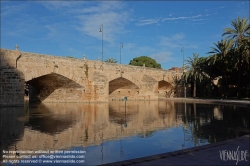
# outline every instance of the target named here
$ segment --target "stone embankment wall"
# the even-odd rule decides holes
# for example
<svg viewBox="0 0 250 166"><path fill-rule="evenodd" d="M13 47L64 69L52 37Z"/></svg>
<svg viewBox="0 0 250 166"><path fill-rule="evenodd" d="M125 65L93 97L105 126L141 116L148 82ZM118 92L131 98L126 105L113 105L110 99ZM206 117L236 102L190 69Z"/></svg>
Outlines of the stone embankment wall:
<svg viewBox="0 0 250 166"><path fill-rule="evenodd" d="M175 88L183 73L175 71L156 69L144 67L116 64L103 62L83 59L69 58L45 55L23 52L16 50L11 50L1 49L1 77L6 79L1 79L1 101L6 105L23 103L23 92L24 82L29 83L30 96L30 101L53 102L107 102L110 100L122 100L125 96L129 99L138 100L157 100L160 93L161 94L170 97L181 95ZM6 77L8 80L8 86L11 82L12 87L7 86ZM10 89L14 86L14 90Z"/></svg>

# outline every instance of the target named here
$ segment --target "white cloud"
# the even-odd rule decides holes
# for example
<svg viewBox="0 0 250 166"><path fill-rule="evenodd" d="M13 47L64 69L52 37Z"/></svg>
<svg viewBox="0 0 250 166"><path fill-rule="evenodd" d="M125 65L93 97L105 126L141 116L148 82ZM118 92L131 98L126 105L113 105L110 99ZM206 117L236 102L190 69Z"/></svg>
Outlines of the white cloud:
<svg viewBox="0 0 250 166"><path fill-rule="evenodd" d="M160 45L162 46L166 46L172 48L181 47L181 43L183 43L182 41L185 36L183 33L180 33L176 34L170 37L163 37L165 36L160 37Z"/></svg>
<svg viewBox="0 0 250 166"><path fill-rule="evenodd" d="M12 5L1 7L1 17L4 17L9 16L14 14L19 13L26 9L28 7L26 6L28 5L24 4L19 5L21 4L17 5Z"/></svg>
<svg viewBox="0 0 250 166"><path fill-rule="evenodd" d="M139 20L139 22L135 24L138 26L142 26L154 24L158 24L161 20L163 22L167 21L182 20L191 19L195 20L194 19L202 17L202 15L200 14L197 15L188 17L184 16L178 17L171 17L160 19L162 18L149 19L145 19ZM168 15L171 16L172 16L172 12L171 14ZM200 22L203 19L199 19Z"/></svg>
<svg viewBox="0 0 250 166"><path fill-rule="evenodd" d="M204 19L193 19L190 21L202 21L206 19Z"/></svg>
<svg viewBox="0 0 250 166"><path fill-rule="evenodd" d="M115 40L116 36L116 35L124 33L124 27L128 18L128 13L125 12L121 12L119 13L111 11L106 11L108 12L98 13L94 13L90 15L85 15L79 16L80 22L81 22L80 25L79 30L90 36L100 39L102 38L102 34L98 31L100 30L100 25L104 24L103 25L103 37L105 41L112 42Z"/></svg>
<svg viewBox="0 0 250 166"><path fill-rule="evenodd" d="M146 25L155 24L159 23L160 19L143 19L145 20L141 20L135 25L139 26L143 26Z"/></svg>
<svg viewBox="0 0 250 166"><path fill-rule="evenodd" d="M158 52L154 54L150 55L150 57L154 59L159 63L164 63L172 60L173 59L172 56L172 52L166 51L160 51L162 52Z"/></svg>
<svg viewBox="0 0 250 166"><path fill-rule="evenodd" d="M45 27L48 31L48 36L52 38L54 38L60 36L59 33L58 29L60 29L57 27L62 27L58 25L60 24L53 24L51 25L45 25Z"/></svg>
<svg viewBox="0 0 250 166"><path fill-rule="evenodd" d="M17 16L19 17L16 17L7 21L8 18L4 20L5 24L3 25L1 25L1 29L4 31L4 35L24 37L30 37L34 34L38 32L40 30L38 26L37 28L38 22L34 17L25 13L22 13Z"/></svg>
<svg viewBox="0 0 250 166"><path fill-rule="evenodd" d="M187 17L184 16L180 17L171 17L162 19L163 22L166 21L178 20L189 19L198 18L203 16L200 14L199 15Z"/></svg>
<svg viewBox="0 0 250 166"><path fill-rule="evenodd" d="M63 10L68 9L72 10L76 7L80 7L79 6L84 4L86 2L80 1L54 1L50 0L52 1L46 1L36 2L40 4L41 4L47 8L48 9L53 11L56 10Z"/></svg>
<svg viewBox="0 0 250 166"><path fill-rule="evenodd" d="M179 48L183 47L188 48L198 48L198 46L194 44L188 44L185 39L186 38L185 34L181 33L176 33L178 34L175 34L169 37L165 37L165 36L160 37L160 40L159 45L164 47L175 48Z"/></svg>
<svg viewBox="0 0 250 166"><path fill-rule="evenodd" d="M53 1L48 3L43 1L44 6L52 11L59 10L64 13L66 17L70 17L73 20L71 24L76 24L70 26L74 27L84 35L87 35L95 38L102 39L102 35L99 31L101 25L103 24L103 39L111 43L116 39L117 35L121 34L126 32L124 26L129 20L129 16L131 13L131 11L125 9L124 2L116 1L109 2L105 1L106 2L99 2L95 1L93 2L79 1L73 2L57 1Z"/></svg>
<svg viewBox="0 0 250 166"><path fill-rule="evenodd" d="M136 48L136 45L133 43L123 43L123 49L129 51L130 51Z"/></svg>
<svg viewBox="0 0 250 166"><path fill-rule="evenodd" d="M225 8L227 6L220 6L222 7L218 7L221 9Z"/></svg>

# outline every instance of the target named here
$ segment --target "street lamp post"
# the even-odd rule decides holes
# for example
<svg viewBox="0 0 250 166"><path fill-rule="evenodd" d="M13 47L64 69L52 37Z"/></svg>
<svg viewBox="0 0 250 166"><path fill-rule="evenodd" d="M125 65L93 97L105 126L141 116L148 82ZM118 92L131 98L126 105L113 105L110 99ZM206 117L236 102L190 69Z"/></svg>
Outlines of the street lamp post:
<svg viewBox="0 0 250 166"><path fill-rule="evenodd" d="M121 63L121 50L123 47L123 43L121 41L120 46L120 65Z"/></svg>
<svg viewBox="0 0 250 166"><path fill-rule="evenodd" d="M98 32L102 32L102 62L103 60L103 25L104 24L100 25L100 31Z"/></svg>
<svg viewBox="0 0 250 166"><path fill-rule="evenodd" d="M187 80L184 80L184 96L186 99L186 88L185 81ZM183 74L185 74L185 64L184 67Z"/></svg>
<svg viewBox="0 0 250 166"><path fill-rule="evenodd" d="M184 58L184 46L183 48L182 46L181 51L183 54L183 76L185 72ZM185 78L184 81L184 98L186 98L186 91Z"/></svg>

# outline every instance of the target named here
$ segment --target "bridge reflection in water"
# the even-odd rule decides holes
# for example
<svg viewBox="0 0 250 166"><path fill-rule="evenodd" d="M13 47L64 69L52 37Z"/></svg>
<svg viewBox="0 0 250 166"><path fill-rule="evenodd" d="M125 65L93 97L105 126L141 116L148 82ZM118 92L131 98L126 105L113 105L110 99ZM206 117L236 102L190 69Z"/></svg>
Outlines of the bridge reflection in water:
<svg viewBox="0 0 250 166"><path fill-rule="evenodd" d="M70 149L74 148L86 150L85 160L86 164L99 164L119 161L166 152L197 146L237 137L241 135L249 133L249 108L227 106L209 105L190 103L177 103L169 101L127 101L126 108L124 101L116 101L108 103L92 104L68 103L59 103L33 104L25 107L25 109L15 108L1 108L1 152L4 150L29 150L33 151L42 150L51 150Z"/></svg>

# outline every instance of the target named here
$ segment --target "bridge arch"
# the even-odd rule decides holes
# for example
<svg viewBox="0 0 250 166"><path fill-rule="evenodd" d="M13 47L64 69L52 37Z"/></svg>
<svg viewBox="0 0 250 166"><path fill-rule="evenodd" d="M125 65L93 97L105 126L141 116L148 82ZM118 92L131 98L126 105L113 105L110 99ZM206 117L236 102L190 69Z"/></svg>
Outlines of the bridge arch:
<svg viewBox="0 0 250 166"><path fill-rule="evenodd" d="M138 75L134 76L130 73L126 72L123 73L122 71L122 73L118 72L114 73L113 73L108 76L110 82L111 81L113 80L121 77L128 80L140 88L140 81L138 81L142 79L137 77L139 76Z"/></svg>
<svg viewBox="0 0 250 166"><path fill-rule="evenodd" d="M83 97L85 89L83 86L68 78L59 74L55 73L50 73L32 79L25 82L29 85L29 95L30 101L37 102L74 102L77 100L81 100Z"/></svg>
<svg viewBox="0 0 250 166"><path fill-rule="evenodd" d="M162 80L158 82L158 89L159 97L166 97L168 98L173 96L175 92L174 87L172 84L164 80Z"/></svg>
<svg viewBox="0 0 250 166"><path fill-rule="evenodd" d="M138 96L139 92L139 86L138 86L134 83L128 79L123 77L119 77L109 81L109 96L110 100L119 100L124 98L125 96L129 98L136 98Z"/></svg>
<svg viewBox="0 0 250 166"><path fill-rule="evenodd" d="M39 77L54 73L58 74L74 81L78 83L79 83L79 79L76 79L80 77L78 76L77 78L74 73L68 72L64 70L58 70L58 68L54 67L54 69L50 68L48 68L36 70L30 71L32 72L25 73L25 81L27 82L33 79L35 79Z"/></svg>
<svg viewBox="0 0 250 166"><path fill-rule="evenodd" d="M30 72L25 73L25 82L28 82L29 81L45 75L52 73L52 72L45 69L46 70L34 70Z"/></svg>

